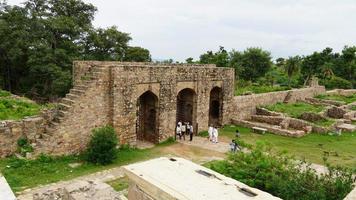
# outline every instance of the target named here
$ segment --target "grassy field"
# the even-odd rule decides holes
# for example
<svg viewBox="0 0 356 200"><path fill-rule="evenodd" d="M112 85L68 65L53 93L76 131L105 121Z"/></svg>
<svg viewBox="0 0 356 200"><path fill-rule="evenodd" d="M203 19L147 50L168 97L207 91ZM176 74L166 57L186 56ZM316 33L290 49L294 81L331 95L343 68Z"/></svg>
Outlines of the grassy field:
<svg viewBox="0 0 356 200"><path fill-rule="evenodd" d="M316 96L316 98L321 99L330 100L341 101L346 103L347 104L351 103L356 101L356 94L354 94L349 96L335 95L320 95Z"/></svg>
<svg viewBox="0 0 356 200"><path fill-rule="evenodd" d="M0 90L0 120L18 120L28 116L31 116L38 115L42 109L47 108L52 108L56 105L52 104L48 104L40 105L36 103L34 103L30 101L25 98L12 98L10 93L6 91Z"/></svg>
<svg viewBox="0 0 356 200"><path fill-rule="evenodd" d="M252 86L238 87L236 86L235 92L235 96L243 95L244 94L248 92L251 92L255 94L271 92L278 91L288 90L292 88L288 87L282 86L258 86L250 85Z"/></svg>
<svg viewBox="0 0 356 200"><path fill-rule="evenodd" d="M318 113L324 110L325 108L325 106L313 105L305 103L299 102L297 103L286 104L284 103L279 103L271 105L265 106L266 109L277 112L285 113L290 116L296 118L300 117L303 113L308 112Z"/></svg>
<svg viewBox="0 0 356 200"><path fill-rule="evenodd" d="M137 149L125 149L119 150L117 159L112 164L104 166L100 165L95 165L90 163L82 162L78 156L70 156L54 158L47 157L43 157L36 160L23 160L11 158L0 160L0 171L6 178L10 186L15 192L20 191L39 185L47 184L63 180L68 180L80 176L111 168L155 157L162 155L160 149L171 144L163 144L150 149L141 150ZM68 166L72 163L81 163L81 165L75 168Z"/></svg>
<svg viewBox="0 0 356 200"><path fill-rule="evenodd" d="M197 147L170 142L166 142L149 149L139 150L141 149L131 149L127 148L119 150L117 159L112 164L104 166L91 164L83 161L77 156L70 156L53 158L43 157L36 160L23 160L11 158L4 159L0 159L0 172L5 176L11 187L15 192L17 192L40 185L43 185L63 180L69 180L77 177L120 166L157 157L168 155L172 155L182 157L200 163L208 157L225 157L225 154L213 151L210 152ZM81 163L78 167L73 168L68 165L74 163Z"/></svg>
<svg viewBox="0 0 356 200"><path fill-rule="evenodd" d="M345 133L340 136L336 136L315 134L310 134L301 138L294 138L276 135L267 133L268 134L263 135L252 133L250 129L241 127L231 126L227 126L220 130L219 134L227 141L235 137L235 130L238 129L241 133L241 140L246 143L253 145L259 141L267 143L276 151L282 151L295 156L296 159L304 159L309 162L321 164L324 164L323 157L327 156L328 162L334 165L339 165L352 168L356 171L356 132L349 133Z"/></svg>

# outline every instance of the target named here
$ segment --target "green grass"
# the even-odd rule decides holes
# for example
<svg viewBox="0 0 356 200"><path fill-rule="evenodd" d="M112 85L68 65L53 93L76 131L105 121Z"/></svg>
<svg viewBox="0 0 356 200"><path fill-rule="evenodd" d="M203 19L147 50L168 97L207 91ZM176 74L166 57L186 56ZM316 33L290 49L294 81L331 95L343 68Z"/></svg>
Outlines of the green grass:
<svg viewBox="0 0 356 200"><path fill-rule="evenodd" d="M0 101L0 120L16 120L21 119L27 116L31 116L39 114L41 107L40 105L33 103L26 102L21 100L5 98L1 98Z"/></svg>
<svg viewBox="0 0 356 200"><path fill-rule="evenodd" d="M7 97L11 95L11 93L7 91L5 91L0 89L0 97Z"/></svg>
<svg viewBox="0 0 356 200"><path fill-rule="evenodd" d="M124 177L108 182L107 183L112 186L115 191L122 191L128 188L129 186L129 180L127 176L124 176Z"/></svg>
<svg viewBox="0 0 356 200"><path fill-rule="evenodd" d="M235 92L235 96L243 95L244 94L248 92L251 92L255 94L271 92L278 91L282 91L291 89L290 87L282 86L256 86L252 85L250 86L242 87L238 87L236 86Z"/></svg>
<svg viewBox="0 0 356 200"><path fill-rule="evenodd" d="M351 108L351 110L356 111L356 105L352 105Z"/></svg>
<svg viewBox="0 0 356 200"><path fill-rule="evenodd" d="M118 156L111 165L102 166L80 161L82 160L77 156L68 156L52 158L44 157L34 160L21 160L13 158L9 158L0 160L0 172L4 175L13 191L17 192L40 185L47 184L63 180L68 180L80 176L111 168L116 167L143 160L154 158L162 155L161 149L168 145L172 144L172 142L166 142L166 143L158 145L150 149L141 150L125 148L118 151ZM72 163L81 163L81 165L75 168L68 166Z"/></svg>
<svg viewBox="0 0 356 200"><path fill-rule="evenodd" d="M337 95L319 95L315 97L315 98L327 100L341 101L346 103L347 104L351 103L356 101L356 94L354 94L349 96Z"/></svg>
<svg viewBox="0 0 356 200"><path fill-rule="evenodd" d="M291 155L294 155L296 159L305 160L313 163L324 164L323 157L329 153L328 162L335 165L340 165L352 168L356 171L356 132L348 133L344 133L340 136L331 135L311 134L305 136L301 138L295 138L276 135L268 133L264 135L255 134L248 128L233 126L226 126L219 131L219 135L234 139L235 139L235 132L237 128L241 133L241 140L245 143L253 145L258 141L269 143L275 151L284 151Z"/></svg>
<svg viewBox="0 0 356 200"><path fill-rule="evenodd" d="M265 106L265 108L272 111L284 113L291 117L298 118L304 113L307 112L319 113L325 109L325 106L319 105L313 105L301 102L296 102L298 103L287 104L283 103L279 103L272 105Z"/></svg>

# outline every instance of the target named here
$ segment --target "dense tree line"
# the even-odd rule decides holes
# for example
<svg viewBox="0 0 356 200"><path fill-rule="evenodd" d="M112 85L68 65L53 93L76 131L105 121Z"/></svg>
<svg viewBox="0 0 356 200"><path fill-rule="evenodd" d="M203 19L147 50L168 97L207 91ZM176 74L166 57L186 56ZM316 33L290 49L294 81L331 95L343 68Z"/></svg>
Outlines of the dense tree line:
<svg viewBox="0 0 356 200"><path fill-rule="evenodd" d="M272 62L271 53L260 48L248 48L243 51L232 50L228 52L221 46L217 52L209 51L201 55L197 63L211 63L215 64L219 67L231 67L235 69L236 79L240 82L244 82L248 81L263 84L278 84L299 87L305 85L314 76L319 78L320 82L328 88L351 88L356 86L356 46L345 46L341 53L335 53L330 47L326 48L320 52L314 52L313 54L304 56L297 56L286 58L279 58ZM194 63L193 58L188 58L185 62Z"/></svg>
<svg viewBox="0 0 356 200"><path fill-rule="evenodd" d="M115 26L104 29L93 27L92 22L94 19L94 15L97 10L92 4L85 3L80 0L29 0L25 2L20 6L10 6L4 1L0 1L0 87L7 90L15 93L24 94L38 100L50 100L65 95L71 86L71 69L73 60L102 60L135 61L141 62L146 61L151 61L150 52L146 49L139 47L131 47L127 44L131 39L130 34L121 32Z"/></svg>

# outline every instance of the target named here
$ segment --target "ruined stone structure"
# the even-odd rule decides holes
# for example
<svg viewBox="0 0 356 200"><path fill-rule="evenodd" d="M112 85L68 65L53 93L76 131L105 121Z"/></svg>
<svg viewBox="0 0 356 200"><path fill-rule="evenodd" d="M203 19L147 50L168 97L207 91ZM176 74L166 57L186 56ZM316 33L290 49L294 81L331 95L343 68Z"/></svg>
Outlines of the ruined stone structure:
<svg viewBox="0 0 356 200"><path fill-rule="evenodd" d="M193 123L195 133L207 129L209 124L220 125L233 123L239 120L251 119L256 113L256 107L281 102L293 102L307 99L316 95L325 93L325 88L316 84L312 87L260 94L255 94L243 96L234 96L234 71L230 68L219 68L214 65L193 65L113 62L79 61L73 64L73 87L67 95L62 99L56 112L51 111L43 112L40 116L36 116L17 121L8 120L0 122L0 157L8 156L16 152L18 138L24 136L28 138L36 153L63 154L77 153L85 148L90 137L92 129L108 124L113 126L117 132L121 143L127 143L134 146L140 140L157 143L175 135L175 127L178 121ZM340 90L336 93L346 93L346 91ZM296 135L288 133L282 134L291 135Z"/></svg>
<svg viewBox="0 0 356 200"><path fill-rule="evenodd" d="M135 145L137 140L142 140L157 143L175 135L175 128L178 121L193 123L194 132L207 129L209 122L218 125L229 123L228 109L233 97L234 85L234 70L229 68L218 68L213 65L160 65L148 63L98 62L94 61L74 62L73 71L74 86L62 101L58 115L54 121L39 140L35 141L38 151L55 154L74 153L84 148L93 128L109 124L113 126L118 134L121 142Z"/></svg>

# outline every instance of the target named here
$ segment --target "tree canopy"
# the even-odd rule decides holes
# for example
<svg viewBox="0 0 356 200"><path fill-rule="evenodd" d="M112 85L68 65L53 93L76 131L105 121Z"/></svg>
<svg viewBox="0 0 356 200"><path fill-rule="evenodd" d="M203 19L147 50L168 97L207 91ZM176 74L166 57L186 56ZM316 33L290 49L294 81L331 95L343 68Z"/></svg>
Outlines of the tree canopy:
<svg viewBox="0 0 356 200"><path fill-rule="evenodd" d="M133 61L142 62L151 60L150 52L146 49L139 47L130 47L128 43L131 39L130 34L119 31L117 27L101 28L94 28L92 24L95 12L97 11L96 7L89 3L86 3L80 0L28 0L21 6L13 6L7 5L5 1L1 1L0 8L0 86L5 89L14 93L25 94L38 100L46 101L65 95L71 86L71 70L73 60L104 60Z"/></svg>

